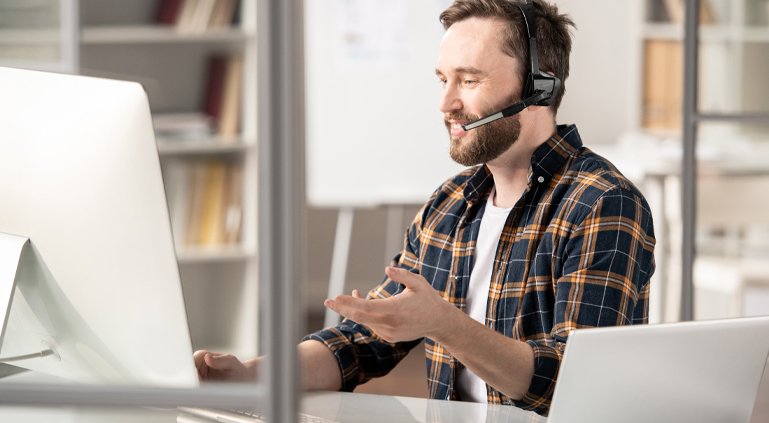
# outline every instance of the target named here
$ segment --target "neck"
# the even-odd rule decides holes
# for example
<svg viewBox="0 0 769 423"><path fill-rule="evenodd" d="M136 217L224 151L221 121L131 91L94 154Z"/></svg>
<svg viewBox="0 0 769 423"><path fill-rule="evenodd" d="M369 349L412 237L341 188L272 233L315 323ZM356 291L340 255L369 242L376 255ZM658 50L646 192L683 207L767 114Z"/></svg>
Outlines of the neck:
<svg viewBox="0 0 769 423"><path fill-rule="evenodd" d="M487 163L488 168L493 175L496 193L494 200L495 206L506 208L513 207L521 197L528 185L528 174L532 156L534 151L556 133L556 127L551 117L548 123L532 121L524 123L522 113L522 129L519 138L507 151L497 158Z"/></svg>

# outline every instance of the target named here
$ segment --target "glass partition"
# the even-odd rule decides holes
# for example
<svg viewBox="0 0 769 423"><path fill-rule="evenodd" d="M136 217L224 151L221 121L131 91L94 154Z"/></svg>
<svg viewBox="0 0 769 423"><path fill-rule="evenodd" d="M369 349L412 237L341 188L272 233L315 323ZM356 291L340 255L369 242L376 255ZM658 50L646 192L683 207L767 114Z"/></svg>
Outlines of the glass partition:
<svg viewBox="0 0 769 423"><path fill-rule="evenodd" d="M71 38L76 36L74 30L77 20L76 8L73 0L51 0L25 1L3 0L0 4L0 65L69 72L73 72L76 60Z"/></svg>
<svg viewBox="0 0 769 423"><path fill-rule="evenodd" d="M698 154L696 237L695 243L696 253L694 267L695 319L703 319L765 315L769 313L769 216L766 212L769 208L769 126L757 126L746 123L701 123L699 129Z"/></svg>
<svg viewBox="0 0 769 423"><path fill-rule="evenodd" d="M300 47L290 35L294 24L278 27L277 22L296 21L302 9L293 2L221 2L241 6L231 16L233 25L190 32L154 20L159 1L0 1L0 69L6 77L20 68L55 71L51 73L26 72L56 79L49 86L70 94L66 103L1 104L1 111L25 121L18 131L0 138L3 153L16 149L19 139L49 140L48 148L28 149L15 156L0 154L1 193L27 202L29 217L13 207L15 219L82 210L83 236L63 237L65 249L43 241L40 232L54 233L70 224L69 219L51 218L27 231L11 231L31 240L0 236L0 250L5 254L12 243L25 264L18 279L16 263L0 282L11 293L9 319L21 335L3 337L0 358L16 364L28 359L37 363L31 371L12 364L0 364L0 399L11 407L0 408L0 418L61 412L73 421L98 421L99 412L89 407L116 407L104 413L120 417L123 407L143 420L176 421L179 406L258 409L276 422L293 421L297 398L292 377L297 330L289 327L298 307L292 307L293 284L301 280L301 257L292 250L302 243L287 232L297 220L291 194L304 198L302 184L284 190L281 184L294 175L294 166L275 166L299 158L275 147L304 148L297 124L272 112L282 108L278 101L296 96L272 92L274 87L299 87L302 83L271 84L285 75L289 60L275 59L285 51ZM240 170L239 193L220 193L222 197L238 196L238 208L226 218L237 226L240 235L226 245L175 243L180 232L169 212L173 198L165 190L174 176L164 165L184 160L233 162ZM206 94L207 54L216 52L238 56L230 68L230 99L228 119L235 118L234 132L168 137L156 145L158 111L175 113L198 111L197 96ZM233 354L243 361L262 353L271 355L255 380L237 383L199 383L192 355L194 348ZM89 223L86 211L103 210L103 206L151 217L152 225L133 226L142 219L121 218L102 226L95 216ZM34 179L54 172L9 166L13 157L43 163L57 163L60 179ZM144 11L144 21L99 21L100 11L111 9L113 17L121 7ZM94 103L81 85L112 87L128 96ZM79 268L88 270L89 278L78 280L78 270L59 251L75 256L112 255L110 260L93 259ZM98 139L102 154L77 154L77 139ZM144 378L165 361L179 377L170 382L160 377ZM71 195L74 174L90 187L88 199ZM67 121L88 102L91 121ZM163 78L153 77L156 56L163 56ZM57 92L40 85L20 84L17 94L34 86L41 92ZM44 195L24 195L21 185L46 191ZM126 170L123 178L101 178L111 170ZM115 58L132 63L132 68L111 68ZM86 241L102 232L113 234L104 242ZM121 189L123 182L145 184L146 189ZM0 217L0 232L9 227L10 213ZM282 117L294 133L277 130ZM81 78L59 72L87 74L101 78ZM212 195L208 182L201 187L204 196ZM257 113L267 124L256 126ZM168 278L154 278L159 268ZM68 135L74 127L82 137ZM120 270L111 265L131 263ZM101 119L112 110L114 119ZM116 197L132 198L127 205ZM3 97L8 99L8 86L3 87ZM96 88L87 93L110 92ZM141 353L130 353L140 344ZM303 108L290 103L284 107Z"/></svg>
<svg viewBox="0 0 769 423"><path fill-rule="evenodd" d="M762 0L708 0L701 2L701 14L700 25L701 49L699 73L700 77L700 112L711 114L736 113L742 114L769 113L769 100L760 94L767 89L767 80L766 76L769 71L769 2Z"/></svg>

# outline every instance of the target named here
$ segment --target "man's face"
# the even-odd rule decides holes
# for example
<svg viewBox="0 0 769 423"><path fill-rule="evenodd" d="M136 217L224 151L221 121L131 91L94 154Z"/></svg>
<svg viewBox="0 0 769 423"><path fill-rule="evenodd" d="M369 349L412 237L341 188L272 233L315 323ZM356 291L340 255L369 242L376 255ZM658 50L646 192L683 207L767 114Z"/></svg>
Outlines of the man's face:
<svg viewBox="0 0 769 423"><path fill-rule="evenodd" d="M466 166L490 162L509 149L516 142L521 129L519 116L501 119L470 131L464 131L461 126L504 108L520 100L522 91L521 82L516 72L518 68L517 61L502 51L501 45L502 33L502 22L485 18L471 18L453 24L446 33L441 44L436 73L442 84L440 108L451 139L450 154L453 160Z"/></svg>

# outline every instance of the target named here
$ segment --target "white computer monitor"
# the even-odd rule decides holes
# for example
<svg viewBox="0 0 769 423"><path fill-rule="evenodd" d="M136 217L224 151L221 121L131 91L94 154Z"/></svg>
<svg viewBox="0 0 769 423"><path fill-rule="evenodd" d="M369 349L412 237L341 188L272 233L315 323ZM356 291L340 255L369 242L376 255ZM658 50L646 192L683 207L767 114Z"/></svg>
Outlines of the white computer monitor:
<svg viewBox="0 0 769 423"><path fill-rule="evenodd" d="M145 91L136 83L0 67L0 232L30 238L25 261L33 275L17 282L5 324L0 357L24 355L51 345L56 355L19 361L13 364L75 381L149 384L165 386L195 386L197 382L188 325L149 106Z"/></svg>

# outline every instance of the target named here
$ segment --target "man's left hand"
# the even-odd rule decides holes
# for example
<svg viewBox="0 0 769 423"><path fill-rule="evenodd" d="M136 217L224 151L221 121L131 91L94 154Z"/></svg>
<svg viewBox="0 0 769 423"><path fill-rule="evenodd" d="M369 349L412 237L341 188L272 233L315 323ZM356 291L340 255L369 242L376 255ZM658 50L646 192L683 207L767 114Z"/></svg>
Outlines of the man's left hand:
<svg viewBox="0 0 769 423"><path fill-rule="evenodd" d="M457 312L457 308L444 299L422 276L401 268L387 267L386 274L394 281L404 285L404 290L390 298L375 300L367 300L362 298L356 289L352 296L340 295L333 300L325 300L324 305L346 318L367 326L387 342L397 342L408 341L424 337L429 337L436 340L442 337L448 313Z"/></svg>

